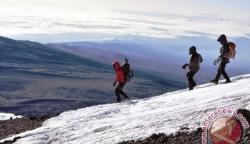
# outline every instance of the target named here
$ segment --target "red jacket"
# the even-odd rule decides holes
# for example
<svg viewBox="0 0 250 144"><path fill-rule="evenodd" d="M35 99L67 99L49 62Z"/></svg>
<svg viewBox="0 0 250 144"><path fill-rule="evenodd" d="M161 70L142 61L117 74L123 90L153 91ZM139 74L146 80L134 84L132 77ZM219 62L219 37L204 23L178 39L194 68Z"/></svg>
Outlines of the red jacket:
<svg viewBox="0 0 250 144"><path fill-rule="evenodd" d="M124 83L125 81L125 77L124 72L121 66L120 67L120 63L117 61L113 63L113 67L116 73L116 79L114 79L120 83Z"/></svg>

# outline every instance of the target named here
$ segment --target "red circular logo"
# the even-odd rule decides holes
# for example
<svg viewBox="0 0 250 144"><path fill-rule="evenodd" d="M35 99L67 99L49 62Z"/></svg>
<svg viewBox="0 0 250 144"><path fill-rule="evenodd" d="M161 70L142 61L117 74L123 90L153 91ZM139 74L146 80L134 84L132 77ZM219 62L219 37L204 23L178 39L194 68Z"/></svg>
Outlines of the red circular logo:
<svg viewBox="0 0 250 144"><path fill-rule="evenodd" d="M219 117L219 118L214 120L209 129L209 135L210 139L213 144L236 144L240 142L242 138L244 131L243 127L242 127L241 123L237 118L228 116L223 116L225 117Z"/></svg>

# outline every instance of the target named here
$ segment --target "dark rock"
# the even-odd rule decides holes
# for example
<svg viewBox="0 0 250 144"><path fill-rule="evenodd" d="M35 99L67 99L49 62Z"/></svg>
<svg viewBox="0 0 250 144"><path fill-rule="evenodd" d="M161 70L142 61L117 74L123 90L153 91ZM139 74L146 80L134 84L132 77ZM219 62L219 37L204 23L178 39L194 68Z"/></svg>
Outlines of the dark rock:
<svg viewBox="0 0 250 144"><path fill-rule="evenodd" d="M57 115L44 115L46 116L38 117L27 117L15 119L6 120L4 121L0 121L0 139L2 139L6 138L11 135L16 134L17 134L30 130L40 127L43 122L48 119Z"/></svg>

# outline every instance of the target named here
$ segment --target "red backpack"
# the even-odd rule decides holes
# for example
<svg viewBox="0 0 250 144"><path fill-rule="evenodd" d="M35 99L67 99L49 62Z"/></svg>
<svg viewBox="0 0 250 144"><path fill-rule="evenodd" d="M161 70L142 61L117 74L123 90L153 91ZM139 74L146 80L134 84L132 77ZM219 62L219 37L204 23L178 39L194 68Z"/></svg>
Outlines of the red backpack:
<svg viewBox="0 0 250 144"><path fill-rule="evenodd" d="M228 42L229 48L228 53L227 51L226 57L230 59L233 58L235 58L236 52L236 44L232 42Z"/></svg>

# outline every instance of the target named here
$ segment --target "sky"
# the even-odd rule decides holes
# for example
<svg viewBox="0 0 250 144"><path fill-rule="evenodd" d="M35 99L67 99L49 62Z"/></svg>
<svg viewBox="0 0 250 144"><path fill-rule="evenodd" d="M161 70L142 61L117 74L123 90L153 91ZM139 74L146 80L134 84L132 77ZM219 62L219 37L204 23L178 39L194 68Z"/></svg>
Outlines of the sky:
<svg viewBox="0 0 250 144"><path fill-rule="evenodd" d="M215 38L221 33L225 33L233 37L250 37L250 8L249 10L250 1L244 0L206 0L202 1L196 0L112 0L63 0L21 0L0 0L0 35L20 39L27 39L42 42L88 41L97 40L106 40L124 37L135 36L142 37L163 38L194 37L204 37Z"/></svg>

